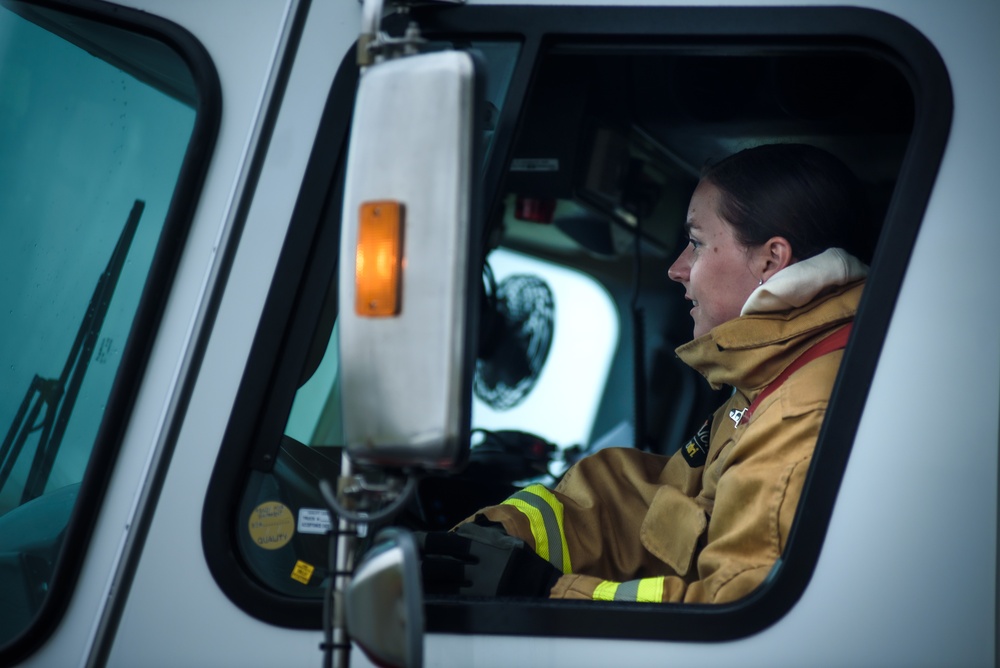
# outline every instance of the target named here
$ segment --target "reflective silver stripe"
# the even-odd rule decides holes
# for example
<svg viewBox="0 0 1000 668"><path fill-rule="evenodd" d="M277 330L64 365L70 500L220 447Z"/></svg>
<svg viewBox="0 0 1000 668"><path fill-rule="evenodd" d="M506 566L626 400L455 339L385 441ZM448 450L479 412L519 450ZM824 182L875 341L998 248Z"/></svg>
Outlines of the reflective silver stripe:
<svg viewBox="0 0 1000 668"><path fill-rule="evenodd" d="M548 544L548 561L561 572L568 572L565 567L562 548L563 544L563 538L558 520L554 511L548 503L537 495L525 490L521 490L509 497L527 504L539 512L542 519Z"/></svg>
<svg viewBox="0 0 1000 668"><path fill-rule="evenodd" d="M615 601L627 601L634 602L637 600L640 580L632 580L620 584L616 591L614 598Z"/></svg>

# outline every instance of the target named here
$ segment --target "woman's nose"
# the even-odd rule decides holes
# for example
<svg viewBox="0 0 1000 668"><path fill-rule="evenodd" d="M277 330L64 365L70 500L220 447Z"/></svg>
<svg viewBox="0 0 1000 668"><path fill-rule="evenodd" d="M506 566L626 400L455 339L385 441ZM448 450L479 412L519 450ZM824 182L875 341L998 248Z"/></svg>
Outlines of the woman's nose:
<svg viewBox="0 0 1000 668"><path fill-rule="evenodd" d="M672 280L679 282L683 282L687 280L689 273L689 262L690 244L688 244L675 261L668 269L668 277Z"/></svg>

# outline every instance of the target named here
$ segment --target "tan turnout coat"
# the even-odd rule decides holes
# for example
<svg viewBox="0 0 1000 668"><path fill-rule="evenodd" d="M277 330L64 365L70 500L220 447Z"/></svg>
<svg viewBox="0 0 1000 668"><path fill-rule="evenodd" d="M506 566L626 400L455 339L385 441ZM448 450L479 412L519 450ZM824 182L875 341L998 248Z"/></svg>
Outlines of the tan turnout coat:
<svg viewBox="0 0 1000 668"><path fill-rule="evenodd" d="M748 594L766 578L785 546L843 351L830 352L807 363L776 387L742 423L735 412L744 409L792 363L815 344L853 320L864 282L856 282L821 296L805 306L785 312L742 316L677 349L680 358L699 372L714 386L734 386L734 395L712 416L707 456L702 466L691 466L680 451L670 459L629 448L610 448L586 458L569 470L552 493L542 490L561 513L562 542L568 553L561 577L550 593L554 598L623 600L612 595L621 585L621 591L640 592L639 600L712 603L732 601ZM539 551L539 542L554 544L558 537L542 537L522 508L506 503L479 511Z"/></svg>

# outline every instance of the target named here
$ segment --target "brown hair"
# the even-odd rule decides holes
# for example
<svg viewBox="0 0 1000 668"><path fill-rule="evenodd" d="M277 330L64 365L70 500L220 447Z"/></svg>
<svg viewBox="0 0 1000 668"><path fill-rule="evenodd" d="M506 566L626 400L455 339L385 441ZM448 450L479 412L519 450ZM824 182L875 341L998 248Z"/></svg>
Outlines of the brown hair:
<svg viewBox="0 0 1000 668"><path fill-rule="evenodd" d="M776 235L788 240L797 259L802 260L834 247L843 248L866 263L870 263L873 247L865 197L861 184L846 165L827 151L806 144L771 144L743 150L707 167L702 177L721 190L719 215L735 228L737 238L744 246L757 247Z"/></svg>

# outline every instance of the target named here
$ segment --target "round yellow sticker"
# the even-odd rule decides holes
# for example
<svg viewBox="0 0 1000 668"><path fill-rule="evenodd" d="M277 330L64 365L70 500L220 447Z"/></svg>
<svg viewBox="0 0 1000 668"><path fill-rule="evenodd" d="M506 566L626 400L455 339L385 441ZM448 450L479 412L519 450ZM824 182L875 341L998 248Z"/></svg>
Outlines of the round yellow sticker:
<svg viewBox="0 0 1000 668"><path fill-rule="evenodd" d="M249 521L249 533L254 543L263 549L274 550L281 548L290 541L295 531L295 523L293 515L289 508L278 502L266 502L257 506L251 513Z"/></svg>

